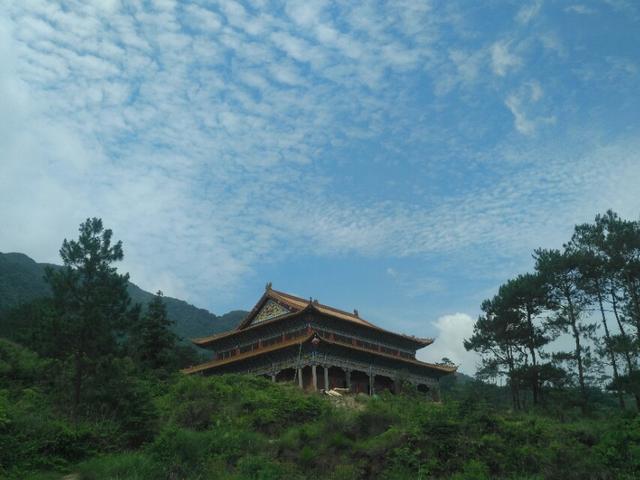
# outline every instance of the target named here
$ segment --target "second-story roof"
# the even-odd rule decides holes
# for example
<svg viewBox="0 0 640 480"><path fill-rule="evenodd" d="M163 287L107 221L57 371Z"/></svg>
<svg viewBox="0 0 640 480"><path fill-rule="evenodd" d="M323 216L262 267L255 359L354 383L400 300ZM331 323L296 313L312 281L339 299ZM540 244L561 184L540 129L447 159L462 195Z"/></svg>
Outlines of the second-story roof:
<svg viewBox="0 0 640 480"><path fill-rule="evenodd" d="M196 345L204 347L208 346L220 339L235 335L243 331L252 329L268 323L273 323L296 315L306 310L314 310L331 317L350 322L365 328L374 330L402 338L415 344L418 349L433 343L433 339L400 334L383 329L360 317L356 309L352 313L319 303L317 300L301 298L291 294L275 290L268 283L264 294L245 318L235 329L217 334L192 340Z"/></svg>

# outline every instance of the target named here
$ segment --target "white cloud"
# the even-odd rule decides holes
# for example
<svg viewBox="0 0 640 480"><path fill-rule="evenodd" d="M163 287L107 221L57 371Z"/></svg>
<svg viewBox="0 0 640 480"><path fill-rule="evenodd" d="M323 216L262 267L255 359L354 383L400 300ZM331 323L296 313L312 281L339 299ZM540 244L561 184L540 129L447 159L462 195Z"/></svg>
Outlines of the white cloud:
<svg viewBox="0 0 640 480"><path fill-rule="evenodd" d="M462 313L456 313L442 316L432 324L437 332L434 343L420 352L418 356L426 361L437 362L446 357L459 366L459 371L468 375L474 375L476 371L476 367L480 361L480 357L477 353L466 351L463 344L463 340L470 338L473 333L474 320L468 314Z"/></svg>
<svg viewBox="0 0 640 480"><path fill-rule="evenodd" d="M510 42L504 41L498 41L493 44L491 48L491 55L492 67L495 74L499 76L504 76L510 71L522 65L522 59L510 51Z"/></svg>
<svg viewBox="0 0 640 480"><path fill-rule="evenodd" d="M410 298L415 298L431 294L435 294L443 289L442 283L438 278L412 275L405 272L401 272L389 266L386 270L387 275L391 277L401 290L404 295Z"/></svg>
<svg viewBox="0 0 640 480"><path fill-rule="evenodd" d="M510 94L504 102L514 116L514 120L515 128L521 133L527 135L532 135L535 131L536 124L527 117L523 109L521 98L516 94Z"/></svg>
<svg viewBox="0 0 640 480"><path fill-rule="evenodd" d="M565 7L566 12L579 14L584 15L589 15L594 14L597 12L595 10L585 5L579 4L576 4Z"/></svg>
<svg viewBox="0 0 640 480"><path fill-rule="evenodd" d="M539 126L554 124L556 120L554 116L550 115L546 116L540 115L536 115L535 104L541 100L544 94L543 89L537 81L530 81L521 86L518 90L508 95L505 101L505 104L511 112L514 118L514 125L517 131L524 135L530 135L534 134Z"/></svg>
<svg viewBox="0 0 640 480"><path fill-rule="evenodd" d="M528 23L539 14L542 6L542 0L534 0L531 4L523 6L518 12L516 16L516 20L520 23L524 24Z"/></svg>
<svg viewBox="0 0 640 480"><path fill-rule="evenodd" d="M476 88L481 76L482 65L486 62L487 54L487 49L481 49L470 52L458 49L453 49L449 51L448 59L450 63L449 68L445 67L436 80L435 91L436 95L446 95L458 86L469 88Z"/></svg>
<svg viewBox="0 0 640 480"><path fill-rule="evenodd" d="M308 1L304 2L292 1L288 1L286 5L286 13L297 23L303 27L307 27L319 21L323 10L326 5L326 1Z"/></svg>

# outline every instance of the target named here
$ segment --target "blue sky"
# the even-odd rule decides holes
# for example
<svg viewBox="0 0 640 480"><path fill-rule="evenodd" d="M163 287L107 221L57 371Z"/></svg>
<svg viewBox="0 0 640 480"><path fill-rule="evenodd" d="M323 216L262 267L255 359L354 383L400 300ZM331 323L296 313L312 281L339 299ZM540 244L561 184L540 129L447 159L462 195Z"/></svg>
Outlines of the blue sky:
<svg viewBox="0 0 640 480"><path fill-rule="evenodd" d="M298 2L50 1L10 0L0 19L0 251L23 251L39 261L55 261L62 238L75 236L78 224L87 216L100 216L125 244L124 270L142 287L186 299L217 313L252 306L268 280L277 288L347 309L357 308L362 316L392 330L438 338L420 357L435 360L447 355L473 373L475 359L461 348L482 302L507 278L530 269L533 248L560 246L575 225L610 207L632 219L640 213L640 8L635 1L496 1Z"/></svg>

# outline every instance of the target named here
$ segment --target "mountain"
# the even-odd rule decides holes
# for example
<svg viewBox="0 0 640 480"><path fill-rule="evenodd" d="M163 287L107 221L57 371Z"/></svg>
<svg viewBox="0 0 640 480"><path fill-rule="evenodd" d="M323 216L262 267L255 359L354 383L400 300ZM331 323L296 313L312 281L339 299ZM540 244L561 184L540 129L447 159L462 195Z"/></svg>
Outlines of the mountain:
<svg viewBox="0 0 640 480"><path fill-rule="evenodd" d="M23 253L0 253L0 313L26 302L50 295L50 290L43 278L46 266L59 266L43 263L38 263ZM174 329L175 333L184 338L190 338L209 335L232 329L245 317L248 312L240 310L235 310L220 316L215 315L207 310L196 307L182 300L170 297L164 297L169 317L175 321ZM129 283L128 290L133 302L145 305L153 298L154 294L143 290L133 283Z"/></svg>

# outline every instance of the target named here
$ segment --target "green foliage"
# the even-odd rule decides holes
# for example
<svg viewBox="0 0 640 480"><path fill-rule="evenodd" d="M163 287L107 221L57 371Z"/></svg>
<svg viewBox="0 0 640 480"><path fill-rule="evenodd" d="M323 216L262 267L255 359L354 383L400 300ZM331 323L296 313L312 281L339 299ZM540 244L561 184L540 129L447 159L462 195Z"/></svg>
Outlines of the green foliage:
<svg viewBox="0 0 640 480"><path fill-rule="evenodd" d="M4 312L0 317L0 332L4 332L4 336L30 348L39 354L52 357L60 354L57 350L60 346L60 325L50 298L39 298L27 303L20 304Z"/></svg>
<svg viewBox="0 0 640 480"><path fill-rule="evenodd" d="M48 377L64 374L65 365L55 361L42 359L34 353L8 341L0 339L0 472L21 478L25 470L45 468L64 469L72 462L99 452L115 451L138 445L151 438L156 427L157 414L152 402L152 388L144 380L137 377L132 361L125 359L115 359L100 366L106 371L100 372L95 383L91 377L87 383L87 392L91 394L92 410L85 413L88 420L70 421L65 414L66 408L60 408L59 400L62 396L57 392L58 386Z"/></svg>
<svg viewBox="0 0 640 480"><path fill-rule="evenodd" d="M0 388L4 388L33 385L40 381L44 373L46 373L49 367L49 362L40 358L37 354L19 345L7 340L0 338Z"/></svg>
<svg viewBox="0 0 640 480"><path fill-rule="evenodd" d="M201 430L211 427L215 419L242 425L247 425L259 431L275 433L292 424L303 422L320 416L327 405L317 397L304 395L299 389L288 385L276 385L266 379L243 375L227 375L222 377L180 376L160 403L165 416L170 422L183 427Z"/></svg>
<svg viewBox="0 0 640 480"><path fill-rule="evenodd" d="M640 418L610 414L606 416L562 421L539 414L510 413L474 400L435 404L416 397L387 395L369 399L356 409L333 406L326 397L305 394L297 389L248 376L192 377L179 376L165 380L137 378L134 367L119 365L121 379L104 389L127 390L127 381L144 390L157 406L142 417L153 419L159 430L150 430L149 442L132 451L126 435L141 431L140 423L113 418L73 424L57 411L51 398L39 388L20 385L0 392L0 460L5 478L25 478L41 470L76 471L82 479L132 478L137 479L170 479L329 478L334 479L475 478L635 478L640 472ZM22 351L26 366L15 365L14 370L26 371L39 359ZM114 417L134 416L125 404Z"/></svg>
<svg viewBox="0 0 640 480"><path fill-rule="evenodd" d="M158 479L167 478L161 464L157 462L149 455L141 451L139 452L127 452L97 456L80 463L74 467L74 471L77 472L82 480L93 480L116 479L137 480Z"/></svg>
<svg viewBox="0 0 640 480"><path fill-rule="evenodd" d="M60 468L93 452L92 444L95 437L90 429L80 425L74 427L62 418L56 418L44 395L38 389L23 389L16 392L0 389L0 472L4 471L7 476L26 470L48 468Z"/></svg>
<svg viewBox="0 0 640 480"><path fill-rule="evenodd" d="M55 349L62 360L69 360L73 373L69 388L73 393L70 400L76 416L87 399L83 398L87 376L98 374L104 356L115 354L118 350L118 337L125 329L130 300L127 291L128 275L120 275L112 264L123 259L122 242L111 243L112 231L104 228L100 219L92 218L80 224L78 240L64 240L60 252L64 265L61 269L47 268L45 278L52 290L55 313L60 322Z"/></svg>
<svg viewBox="0 0 640 480"><path fill-rule="evenodd" d="M155 297L149 304L146 312L134 327L130 341L133 355L145 367L153 370L166 369L174 362L172 357L178 337L169 329L175 323L168 316L162 292L158 291Z"/></svg>
<svg viewBox="0 0 640 480"><path fill-rule="evenodd" d="M107 420L117 425L119 434L119 443L128 447L135 447L151 439L157 428L157 410L153 401L152 392L154 386L151 381L137 375L135 366L130 358L112 358L101 362L95 375L89 378L87 385L87 402L90 406L85 413L87 418L99 418Z"/></svg>

